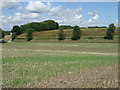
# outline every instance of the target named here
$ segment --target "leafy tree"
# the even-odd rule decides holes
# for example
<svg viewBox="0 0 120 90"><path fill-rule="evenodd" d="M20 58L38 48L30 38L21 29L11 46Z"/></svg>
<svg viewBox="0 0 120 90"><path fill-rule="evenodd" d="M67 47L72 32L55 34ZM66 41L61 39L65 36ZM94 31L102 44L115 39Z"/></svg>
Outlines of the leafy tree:
<svg viewBox="0 0 120 90"><path fill-rule="evenodd" d="M12 41L16 39L17 37L17 36L16 32L13 32L12 35Z"/></svg>
<svg viewBox="0 0 120 90"><path fill-rule="evenodd" d="M59 25L58 22L54 22L56 23L56 28L54 29L59 29Z"/></svg>
<svg viewBox="0 0 120 90"><path fill-rule="evenodd" d="M81 32L79 26L74 26L73 30L73 34L71 39L74 40L79 40L81 37Z"/></svg>
<svg viewBox="0 0 120 90"><path fill-rule="evenodd" d="M0 31L0 40L2 37L3 39L5 35L3 31Z"/></svg>
<svg viewBox="0 0 120 90"><path fill-rule="evenodd" d="M69 25L62 25L58 27L60 28L58 29L73 29L73 27Z"/></svg>
<svg viewBox="0 0 120 90"><path fill-rule="evenodd" d="M6 37L5 36L5 32L3 30L2 32L2 38Z"/></svg>
<svg viewBox="0 0 120 90"><path fill-rule="evenodd" d="M17 25L13 26L13 29L11 30L12 34L14 32L18 35L22 34L21 33L20 27Z"/></svg>
<svg viewBox="0 0 120 90"><path fill-rule="evenodd" d="M47 20L42 22L46 24L46 26L45 30L53 30L58 29L59 25L58 23L53 20Z"/></svg>
<svg viewBox="0 0 120 90"><path fill-rule="evenodd" d="M10 35L10 32L12 31L4 31L5 36L6 35Z"/></svg>
<svg viewBox="0 0 120 90"><path fill-rule="evenodd" d="M29 41L33 39L33 33L32 35L33 29L28 29L27 32L27 41Z"/></svg>
<svg viewBox="0 0 120 90"><path fill-rule="evenodd" d="M114 37L115 28L114 24L110 24L108 30L107 28L106 37L105 35L104 39L113 39Z"/></svg>
<svg viewBox="0 0 120 90"><path fill-rule="evenodd" d="M34 29L34 31L42 31L53 30L58 29L59 25L58 23L53 20L45 20L47 21L39 22L33 22L26 24L20 26L21 31L22 33L26 31L27 31L28 28Z"/></svg>
<svg viewBox="0 0 120 90"><path fill-rule="evenodd" d="M0 39L3 38L4 38L5 34L5 30L4 32L0 27Z"/></svg>
<svg viewBox="0 0 120 90"><path fill-rule="evenodd" d="M63 29L59 29L61 30L58 32L58 40L64 40L65 39L65 35Z"/></svg>

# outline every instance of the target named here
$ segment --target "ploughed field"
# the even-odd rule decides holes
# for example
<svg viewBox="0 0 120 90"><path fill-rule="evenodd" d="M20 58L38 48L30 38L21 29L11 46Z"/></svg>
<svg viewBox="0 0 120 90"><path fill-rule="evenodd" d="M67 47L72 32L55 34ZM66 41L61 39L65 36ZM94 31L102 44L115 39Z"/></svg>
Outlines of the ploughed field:
<svg viewBox="0 0 120 90"><path fill-rule="evenodd" d="M50 42L44 41L42 42L15 42L7 43L2 45L2 59L3 87L8 88L47 88L93 88L97 87L101 88L113 88L118 87L118 66L117 68L118 60L118 44L116 43L89 43L69 42L56 42L52 41Z"/></svg>

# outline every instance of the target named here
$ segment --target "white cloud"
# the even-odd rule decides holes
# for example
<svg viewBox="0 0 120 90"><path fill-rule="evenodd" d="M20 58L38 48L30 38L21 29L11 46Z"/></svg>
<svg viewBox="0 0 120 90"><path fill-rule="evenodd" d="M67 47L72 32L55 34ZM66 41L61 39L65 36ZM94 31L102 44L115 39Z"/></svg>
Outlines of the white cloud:
<svg viewBox="0 0 120 90"><path fill-rule="evenodd" d="M62 10L58 13L61 13L61 15L57 16L56 17L57 20L61 22L58 23L62 24L75 25L80 25L82 22L82 18L83 18L81 13L82 9L83 8L72 9L66 8L68 9Z"/></svg>
<svg viewBox="0 0 120 90"><path fill-rule="evenodd" d="M61 12L60 14L62 6L55 6L57 7L53 7L50 11L50 15L55 16L61 16Z"/></svg>
<svg viewBox="0 0 120 90"><path fill-rule="evenodd" d="M95 15L91 18L94 20L98 20L99 16L97 15Z"/></svg>
<svg viewBox="0 0 120 90"><path fill-rule="evenodd" d="M18 0L2 0L2 2L18 2Z"/></svg>
<svg viewBox="0 0 120 90"><path fill-rule="evenodd" d="M40 14L36 13L26 13L28 14L24 13L17 12L17 14L16 12L14 16L4 17L6 16L2 17L2 24L5 30L9 29L10 31L13 25L18 25L25 24L31 22L37 22L38 20L38 22L42 20L43 19L44 19Z"/></svg>
<svg viewBox="0 0 120 90"><path fill-rule="evenodd" d="M17 17L21 19L27 19L32 18L32 19L40 17L39 16L39 14L37 13L31 13L25 14L21 13L17 13L16 12L15 17L12 18L14 19L18 18Z"/></svg>
<svg viewBox="0 0 120 90"><path fill-rule="evenodd" d="M99 16L96 11L92 12L88 12L87 16L88 15L89 16L93 16L86 22L89 24L96 24L94 23L98 22Z"/></svg>
<svg viewBox="0 0 120 90"><path fill-rule="evenodd" d="M2 8L13 9L16 7L17 7L18 3L19 2L3 2L2 4Z"/></svg>
<svg viewBox="0 0 120 90"><path fill-rule="evenodd" d="M63 9L62 6L55 6L57 7L53 7L49 12L50 14L49 15L53 17L54 17L55 20L61 24L76 24L81 23L82 17L82 13L81 15L82 8L73 9L67 8L68 9Z"/></svg>
<svg viewBox="0 0 120 90"><path fill-rule="evenodd" d="M92 12L88 12L87 15L91 16L92 15L93 17L94 13Z"/></svg>
<svg viewBox="0 0 120 90"><path fill-rule="evenodd" d="M97 12L96 11L92 12L90 11L86 14L89 16L93 16L97 14Z"/></svg>
<svg viewBox="0 0 120 90"><path fill-rule="evenodd" d="M75 19L81 19L82 17L82 15L75 15Z"/></svg>
<svg viewBox="0 0 120 90"><path fill-rule="evenodd" d="M30 11L28 12L41 13L48 12L50 10L51 4L49 2L46 6L45 4L40 2L41 1L30 1L27 7L26 6L26 10Z"/></svg>
<svg viewBox="0 0 120 90"><path fill-rule="evenodd" d="M99 18L99 16L97 15L95 15L91 17L88 21L88 23L92 23L96 22Z"/></svg>
<svg viewBox="0 0 120 90"><path fill-rule="evenodd" d="M119 2L119 0L39 0L42 2ZM2 0L2 2L13 2L14 1L23 2L36 1L34 0Z"/></svg>

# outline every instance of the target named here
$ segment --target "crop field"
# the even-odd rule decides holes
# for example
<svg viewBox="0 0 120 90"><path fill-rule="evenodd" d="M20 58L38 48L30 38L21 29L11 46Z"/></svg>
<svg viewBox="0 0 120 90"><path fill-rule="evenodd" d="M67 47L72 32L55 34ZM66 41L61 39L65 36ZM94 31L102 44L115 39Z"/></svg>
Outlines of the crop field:
<svg viewBox="0 0 120 90"><path fill-rule="evenodd" d="M99 38L103 38L106 34L107 28L89 28L87 29L81 29L82 34L81 37L83 39L85 39L89 37ZM44 39L57 39L58 37L58 30L52 30L48 31L45 31L33 32L33 36L34 40L36 40L39 39L37 40ZM70 29L64 29L65 34L67 39L70 39L72 35L72 31L74 30ZM26 33L20 35L19 34L18 39L25 39L26 37ZM115 33L115 37L118 36L119 31L117 27L116 29Z"/></svg>
<svg viewBox="0 0 120 90"><path fill-rule="evenodd" d="M2 68L3 76L3 87L8 88L60 88L93 88L97 87L101 88L114 88L118 87L118 66L117 68L118 60L118 44L116 43L94 43L64 42L56 42L52 41L50 42L45 41L41 42L15 42L7 43L2 45L2 64L3 70Z"/></svg>

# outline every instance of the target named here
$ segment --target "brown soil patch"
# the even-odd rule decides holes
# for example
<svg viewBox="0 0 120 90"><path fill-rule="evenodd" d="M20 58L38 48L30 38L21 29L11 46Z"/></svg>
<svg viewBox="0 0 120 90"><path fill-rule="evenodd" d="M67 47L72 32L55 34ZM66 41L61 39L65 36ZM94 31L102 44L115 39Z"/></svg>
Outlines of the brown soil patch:
<svg viewBox="0 0 120 90"><path fill-rule="evenodd" d="M82 71L78 71L73 73L74 72L69 72L68 74L58 77L52 77L48 79L38 82L34 83L33 87L32 85L31 87L43 88L117 88L118 86L118 69L117 65L113 65L115 66L106 66L98 67L91 69ZM31 86L28 85L23 86L25 87L29 87Z"/></svg>

